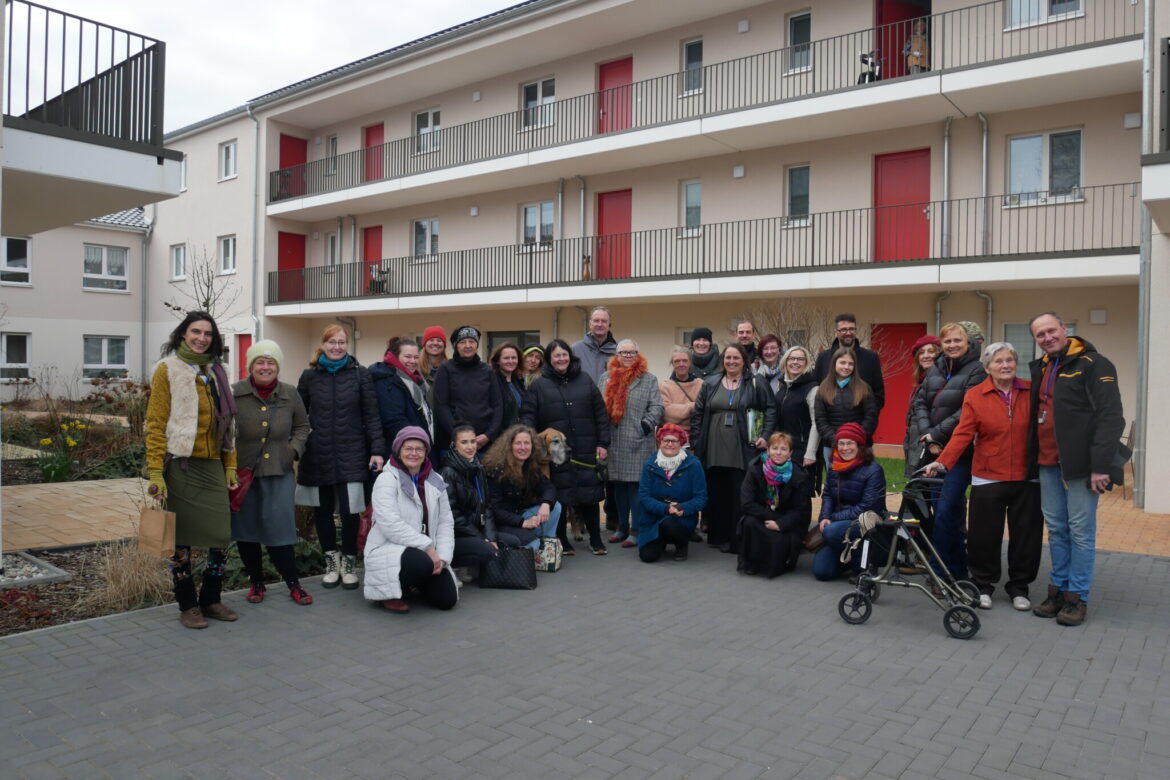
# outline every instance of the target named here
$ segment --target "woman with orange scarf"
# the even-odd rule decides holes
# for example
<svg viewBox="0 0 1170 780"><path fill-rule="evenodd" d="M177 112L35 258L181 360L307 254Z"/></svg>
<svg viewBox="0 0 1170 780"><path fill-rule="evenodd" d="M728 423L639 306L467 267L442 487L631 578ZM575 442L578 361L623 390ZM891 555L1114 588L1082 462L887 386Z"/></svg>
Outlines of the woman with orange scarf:
<svg viewBox="0 0 1170 780"><path fill-rule="evenodd" d="M663 410L656 377L647 371L647 361L639 352L637 342L625 338L618 345L616 355L609 359L606 372L601 376L598 384L604 399L611 426L610 445L608 453L608 474L613 490L618 518L618 531L608 540L629 549L637 545L630 537L632 513L638 512L638 488L643 465L657 448L654 433L662 418Z"/></svg>

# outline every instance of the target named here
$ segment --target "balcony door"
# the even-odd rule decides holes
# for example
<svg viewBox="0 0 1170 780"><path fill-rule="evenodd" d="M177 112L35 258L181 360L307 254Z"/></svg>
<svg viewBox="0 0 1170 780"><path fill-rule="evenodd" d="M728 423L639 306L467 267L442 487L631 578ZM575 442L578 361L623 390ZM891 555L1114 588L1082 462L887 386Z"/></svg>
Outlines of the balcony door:
<svg viewBox="0 0 1170 780"><path fill-rule="evenodd" d="M629 278L631 274L631 259L632 189L614 191L597 194L597 236L596 241L597 279L614 279Z"/></svg>
<svg viewBox="0 0 1170 780"><path fill-rule="evenodd" d="M603 134L627 129L631 126L632 112L632 79L633 73L632 56L621 60L603 64L598 66L598 133Z"/></svg>
<svg viewBox="0 0 1170 780"><path fill-rule="evenodd" d="M906 56L903 52L906 42L912 32L913 20L929 16L931 12L931 0L875 0L875 24L878 28L874 45L882 59L882 79L899 77L909 73ZM925 37L929 42L929 19L925 19ZM929 49L922 54L929 58Z"/></svg>
<svg viewBox="0 0 1170 780"><path fill-rule="evenodd" d="M382 225L363 228L362 233L362 258L366 270L365 276L364 294L382 293L387 291L387 285L380 268L380 264L382 257Z"/></svg>
<svg viewBox="0 0 1170 780"><path fill-rule="evenodd" d="M246 353L251 347L253 342L253 338L251 334L236 334L236 341L238 378L243 379L249 376Z"/></svg>
<svg viewBox="0 0 1170 780"><path fill-rule="evenodd" d="M875 156L874 179L874 246L873 259L877 262L927 258L930 254L929 202L930 198L930 148Z"/></svg>
<svg viewBox="0 0 1170 780"><path fill-rule="evenodd" d="M304 273L306 257L306 235L280 231L278 235L278 261L277 265L278 275L278 301L282 302L303 300L305 289Z"/></svg>
<svg viewBox="0 0 1170 780"><path fill-rule="evenodd" d="M381 123L363 128L363 148L364 154L363 181L376 181L384 178L384 151L381 147L384 142L384 125Z"/></svg>
<svg viewBox="0 0 1170 780"><path fill-rule="evenodd" d="M278 199L303 196L306 192L305 181L306 170L304 166L307 161L307 140L281 133L279 139L279 162L280 174Z"/></svg>
<svg viewBox="0 0 1170 780"><path fill-rule="evenodd" d="M874 435L874 442L886 444L901 444L906 430L905 422L910 393L913 385L914 362L908 358L910 349L918 338L927 333L926 323L881 323L873 325L870 347L879 354L883 365L883 376L886 402L879 419L879 423Z"/></svg>

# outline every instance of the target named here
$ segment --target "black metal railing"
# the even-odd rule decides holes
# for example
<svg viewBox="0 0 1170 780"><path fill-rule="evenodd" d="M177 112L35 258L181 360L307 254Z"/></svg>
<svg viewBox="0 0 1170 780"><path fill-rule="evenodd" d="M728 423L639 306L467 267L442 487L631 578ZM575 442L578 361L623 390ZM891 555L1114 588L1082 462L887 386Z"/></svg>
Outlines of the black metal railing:
<svg viewBox="0 0 1170 780"><path fill-rule="evenodd" d="M815 213L797 217L780 217L640 231L630 233L447 251L441 253L269 272L267 298L269 304L310 301L468 292L613 281L756 274L863 266L886 262L967 261L995 258L1039 258L1135 251L1139 243L1140 189L1136 182L1078 188L1061 193L1028 193Z"/></svg>
<svg viewBox="0 0 1170 780"><path fill-rule="evenodd" d="M123 148L157 151L163 147L165 43L145 36L23 0L5 0L6 37L4 99L3 109L5 126L50 133Z"/></svg>
<svg viewBox="0 0 1170 780"><path fill-rule="evenodd" d="M341 190L376 182L581 141L627 130L646 128L850 89L860 89L919 72L953 71L1007 60L1072 49L1141 35L1142 7L1127 0L1067 0L1063 3L996 1L770 51L493 116L270 172L268 197L270 202ZM859 55L871 52L881 69L875 81L869 81Z"/></svg>

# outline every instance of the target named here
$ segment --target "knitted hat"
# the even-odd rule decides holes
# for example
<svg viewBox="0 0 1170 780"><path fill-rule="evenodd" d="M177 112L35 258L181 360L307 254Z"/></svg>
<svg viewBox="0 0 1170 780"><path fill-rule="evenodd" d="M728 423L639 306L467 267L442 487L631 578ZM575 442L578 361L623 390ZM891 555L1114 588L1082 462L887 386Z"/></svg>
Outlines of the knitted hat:
<svg viewBox="0 0 1170 780"><path fill-rule="evenodd" d="M478 345L481 339L480 331L472 326L467 325L457 328L452 337L452 341L456 344L465 339L472 339Z"/></svg>
<svg viewBox="0 0 1170 780"><path fill-rule="evenodd" d="M938 348L941 348L941 343L937 337L931 334L927 334L919 338L913 345L910 351L911 357L915 357L920 349L927 345L932 345Z"/></svg>
<svg viewBox="0 0 1170 780"><path fill-rule="evenodd" d="M427 341L436 338L441 339L445 347L447 344L447 337L444 329L440 326L428 326L423 332L422 343L425 345Z"/></svg>
<svg viewBox="0 0 1170 780"><path fill-rule="evenodd" d="M414 426L406 426L398 432L393 441L391 451L396 457L406 441L411 439L418 440L424 443L428 455L431 448L431 441L426 431L420 427Z"/></svg>
<svg viewBox="0 0 1170 780"><path fill-rule="evenodd" d="M840 426L835 435L834 440L834 444L842 439L847 439L857 442L859 446L868 446L868 436L863 427L857 423L850 422Z"/></svg>
<svg viewBox="0 0 1170 780"><path fill-rule="evenodd" d="M532 345L523 350L523 356L526 357L531 353L535 352L539 353L542 358L544 357L544 349L539 345Z"/></svg>
<svg viewBox="0 0 1170 780"><path fill-rule="evenodd" d="M278 367L283 364L283 352L277 343L272 340L267 339L256 342L247 349L246 356L246 361L249 372L251 371L252 365L255 360L262 357L270 358L276 361Z"/></svg>
<svg viewBox="0 0 1170 780"><path fill-rule="evenodd" d="M963 328L967 335L969 340L973 342L978 341L982 342L984 338L983 332L978 324L970 321L960 321L956 323Z"/></svg>
<svg viewBox="0 0 1170 780"><path fill-rule="evenodd" d="M696 339L705 339L708 341L712 341L712 330L706 327L696 327L691 332L691 346Z"/></svg>
<svg viewBox="0 0 1170 780"><path fill-rule="evenodd" d="M680 440L681 445L686 446L689 440L689 436L685 430L676 424L672 423L666 423L659 428L655 436L656 442L660 445L663 438L667 435L672 435Z"/></svg>

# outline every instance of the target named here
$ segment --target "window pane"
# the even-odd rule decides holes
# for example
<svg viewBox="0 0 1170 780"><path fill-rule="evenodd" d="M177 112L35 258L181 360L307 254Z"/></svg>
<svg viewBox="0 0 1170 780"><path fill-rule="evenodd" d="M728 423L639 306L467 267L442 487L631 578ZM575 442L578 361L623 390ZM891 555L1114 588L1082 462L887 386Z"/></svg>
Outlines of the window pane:
<svg viewBox="0 0 1170 780"><path fill-rule="evenodd" d="M533 84L525 85L523 92L524 92L524 107L528 108L536 104L538 100L538 84L534 83Z"/></svg>
<svg viewBox="0 0 1170 780"><path fill-rule="evenodd" d="M810 46L811 34L811 15L803 14L789 19L789 33L790 57L789 68L793 70L811 67L811 50Z"/></svg>
<svg viewBox="0 0 1170 780"><path fill-rule="evenodd" d="M1043 139L1040 135L1011 139L1009 150L1009 193L1013 194L1038 192L1042 190L1042 163Z"/></svg>
<svg viewBox="0 0 1170 780"><path fill-rule="evenodd" d="M688 42L684 46L684 90L689 91L701 89L703 85L703 46L701 40Z"/></svg>
<svg viewBox="0 0 1170 780"><path fill-rule="evenodd" d="M1073 13L1081 10L1081 4L1080 0L1050 0L1049 14L1054 15L1069 13Z"/></svg>
<svg viewBox="0 0 1170 780"><path fill-rule="evenodd" d="M1050 135L1050 192L1055 193L1069 193L1080 185L1081 131L1069 132Z"/></svg>
<svg viewBox="0 0 1170 780"><path fill-rule="evenodd" d="M86 365L96 365L104 363L102 345L103 340L99 337L84 337L83 342L83 360Z"/></svg>
<svg viewBox="0 0 1170 780"><path fill-rule="evenodd" d="M427 112L423 112L416 115L416 131L420 133L429 129L429 115Z"/></svg>
<svg viewBox="0 0 1170 780"><path fill-rule="evenodd" d="M107 340L107 364L115 366L120 366L125 364L126 339L121 339L113 338Z"/></svg>
<svg viewBox="0 0 1170 780"><path fill-rule="evenodd" d="M809 170L807 166L788 169L788 216L806 216L809 212Z"/></svg>
<svg viewBox="0 0 1170 780"><path fill-rule="evenodd" d="M555 79L551 78L544 80L541 84L541 96L544 102L549 102L555 97Z"/></svg>
<svg viewBox="0 0 1170 780"><path fill-rule="evenodd" d="M697 227L701 225L701 183L697 182L690 182L685 185L685 226L689 228Z"/></svg>
<svg viewBox="0 0 1170 780"><path fill-rule="evenodd" d="M1044 7L1046 0L1008 0L1007 7L1007 26L1015 26L1039 22L1045 17Z"/></svg>
<svg viewBox="0 0 1170 780"><path fill-rule="evenodd" d="M430 251L431 254L439 254L439 220L430 220L430 227L431 234Z"/></svg>
<svg viewBox="0 0 1170 780"><path fill-rule="evenodd" d="M11 364L24 364L28 363L28 337L24 335L10 335L5 336L4 340L5 350L5 362Z"/></svg>
<svg viewBox="0 0 1170 780"><path fill-rule="evenodd" d="M553 213L554 215L553 203L550 201L541 204L541 242L551 242L553 239Z"/></svg>
<svg viewBox="0 0 1170 780"><path fill-rule="evenodd" d="M1017 351L1019 358L1017 369L1017 376L1026 379L1030 377L1028 364L1035 356L1035 346L1028 325L1023 323L1017 324L1004 324L1004 341L1012 345Z"/></svg>
<svg viewBox="0 0 1170 780"><path fill-rule="evenodd" d="M126 271L127 249L107 248L107 265L108 273L112 276L122 277L126 276Z"/></svg>
<svg viewBox="0 0 1170 780"><path fill-rule="evenodd" d="M15 268L28 269L28 240L19 238L6 238L6 264L8 268Z"/></svg>
<svg viewBox="0 0 1170 780"><path fill-rule="evenodd" d="M102 247L84 246L84 273L89 274L99 275L103 273L103 251Z"/></svg>
<svg viewBox="0 0 1170 780"><path fill-rule="evenodd" d="M529 244L535 242L536 238L536 233L537 207L533 206L523 207L523 220L522 225L523 243Z"/></svg>

